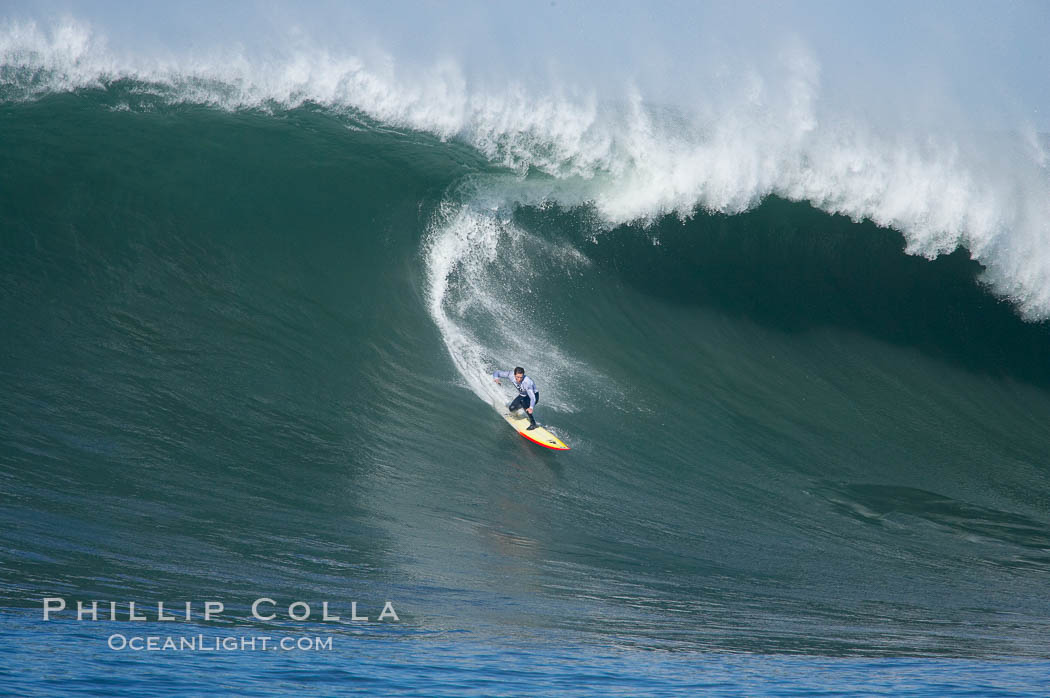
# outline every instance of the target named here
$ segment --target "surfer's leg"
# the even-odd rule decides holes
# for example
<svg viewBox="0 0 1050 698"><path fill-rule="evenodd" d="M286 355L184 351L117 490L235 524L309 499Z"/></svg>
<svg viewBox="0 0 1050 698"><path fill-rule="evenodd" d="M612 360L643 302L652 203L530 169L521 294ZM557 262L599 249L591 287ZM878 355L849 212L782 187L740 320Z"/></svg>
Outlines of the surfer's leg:
<svg viewBox="0 0 1050 698"><path fill-rule="evenodd" d="M530 422L530 426L529 429L535 428L537 426L536 422L532 413L526 412ZM538 405L539 397L539 393L537 390L534 394L535 398L535 405L533 409ZM527 397L523 398L522 399L526 408L528 407L529 402Z"/></svg>

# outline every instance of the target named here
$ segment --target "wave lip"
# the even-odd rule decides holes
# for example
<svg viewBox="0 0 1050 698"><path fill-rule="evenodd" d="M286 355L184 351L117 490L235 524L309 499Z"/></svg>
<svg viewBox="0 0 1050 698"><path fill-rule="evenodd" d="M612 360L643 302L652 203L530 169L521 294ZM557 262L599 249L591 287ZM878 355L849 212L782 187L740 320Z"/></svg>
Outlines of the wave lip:
<svg viewBox="0 0 1050 698"><path fill-rule="evenodd" d="M605 226L656 219L669 213L687 218L699 209L730 214L742 212L773 195L898 230L905 236L907 253L933 258L962 246L985 268L980 280L995 294L1010 301L1025 319L1038 321L1050 318L1050 181L1044 139L1029 128L1001 135L961 129L936 132L904 126L894 129L837 108L822 90L821 62L804 43L787 41L774 67L744 67L699 106L658 107L647 101L644 86L626 86L618 99L601 99L592 91L557 86L545 92L527 89L514 79L498 90L478 88L457 63L445 59L420 70L399 70L394 60L376 62L299 43L261 58L228 47L208 54L163 59L138 55L118 56L92 28L71 18L44 30L32 23L8 23L0 33L0 87L8 101L79 89L109 89L116 81L132 81L139 92L152 93L172 103L201 103L228 109L292 108L311 102L336 111L360 113L387 125L423 131L470 144L492 162L523 175L537 171L550 179L540 188L526 177L518 191L502 183L499 194L503 205L543 198L567 206L590 205Z"/></svg>

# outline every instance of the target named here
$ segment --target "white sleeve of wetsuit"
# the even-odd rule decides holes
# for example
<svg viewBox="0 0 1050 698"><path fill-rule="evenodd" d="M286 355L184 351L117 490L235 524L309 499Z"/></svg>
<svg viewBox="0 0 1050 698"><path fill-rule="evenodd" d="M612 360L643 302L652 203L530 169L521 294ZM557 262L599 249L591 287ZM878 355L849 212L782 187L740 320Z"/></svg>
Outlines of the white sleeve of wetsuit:
<svg viewBox="0 0 1050 698"><path fill-rule="evenodd" d="M504 371L496 370L492 375L494 379L505 378L510 378L512 374L510 371Z"/></svg>

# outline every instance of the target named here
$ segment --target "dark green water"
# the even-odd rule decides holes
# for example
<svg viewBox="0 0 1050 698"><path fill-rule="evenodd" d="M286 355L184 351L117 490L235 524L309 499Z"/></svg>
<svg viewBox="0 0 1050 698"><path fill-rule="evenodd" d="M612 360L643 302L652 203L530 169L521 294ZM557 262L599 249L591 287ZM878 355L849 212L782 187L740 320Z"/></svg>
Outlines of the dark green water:
<svg viewBox="0 0 1050 698"><path fill-rule="evenodd" d="M244 617L252 600L357 602L372 616L393 599L401 621L323 628L355 642L455 643L460 631L480 646L543 643L576 647L817 655L824 657L1048 658L1050 553L1050 329L1021 320L974 281L979 268L963 251L931 261L905 255L899 234L773 198L746 214L663 218L650 227L600 228L588 207L512 204L474 210L473 194L530 183L494 168L468 147L309 107L273 113L173 106L118 111L113 88L0 104L0 602L14 635L26 642L84 636L94 649L92 671L108 672L103 624L40 624L41 598L169 601L223 599L230 626L268 627ZM524 362L545 398L536 415L574 448L566 454L543 451L514 435L479 394L487 372ZM438 274L442 241L466 249ZM247 657L229 672L272 671L272 665Z"/></svg>

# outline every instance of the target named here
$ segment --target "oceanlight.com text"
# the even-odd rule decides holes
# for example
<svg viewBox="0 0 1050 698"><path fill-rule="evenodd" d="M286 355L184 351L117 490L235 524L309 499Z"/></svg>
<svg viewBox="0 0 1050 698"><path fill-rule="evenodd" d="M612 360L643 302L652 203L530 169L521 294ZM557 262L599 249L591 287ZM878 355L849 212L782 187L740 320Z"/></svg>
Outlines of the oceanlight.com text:
<svg viewBox="0 0 1050 698"><path fill-rule="evenodd" d="M159 635L126 635L119 632L109 636L107 643L108 648L115 651L146 652L227 652L250 651L332 651L334 638L317 636L211 636L202 634L185 636Z"/></svg>

